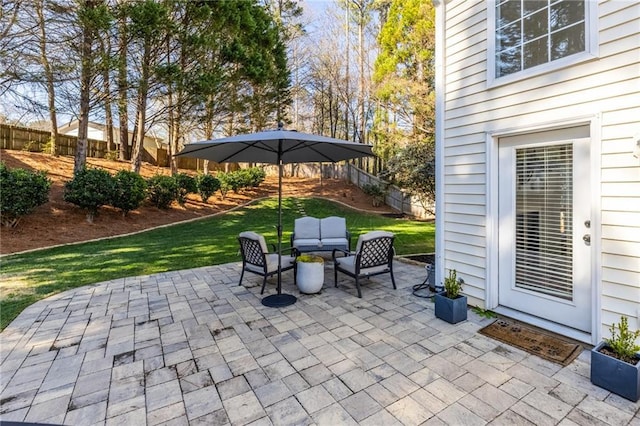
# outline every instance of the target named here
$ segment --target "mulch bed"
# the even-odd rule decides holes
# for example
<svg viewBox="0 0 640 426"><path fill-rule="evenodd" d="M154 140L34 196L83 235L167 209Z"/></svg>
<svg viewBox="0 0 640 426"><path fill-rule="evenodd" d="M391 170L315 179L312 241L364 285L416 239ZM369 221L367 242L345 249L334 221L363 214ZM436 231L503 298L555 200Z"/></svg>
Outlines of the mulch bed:
<svg viewBox="0 0 640 426"><path fill-rule="evenodd" d="M413 261L421 263L430 264L434 264L435 262L435 255L433 254L415 254L417 255L413 255L403 256L403 258L412 260Z"/></svg>

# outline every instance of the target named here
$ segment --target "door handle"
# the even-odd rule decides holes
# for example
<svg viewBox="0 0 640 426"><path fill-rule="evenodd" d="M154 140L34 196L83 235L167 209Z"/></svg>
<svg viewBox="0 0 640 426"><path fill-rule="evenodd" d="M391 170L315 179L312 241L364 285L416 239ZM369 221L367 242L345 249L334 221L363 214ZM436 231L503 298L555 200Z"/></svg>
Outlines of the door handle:
<svg viewBox="0 0 640 426"><path fill-rule="evenodd" d="M589 246L591 241L591 237L590 234L585 234L582 238L585 243L585 244Z"/></svg>

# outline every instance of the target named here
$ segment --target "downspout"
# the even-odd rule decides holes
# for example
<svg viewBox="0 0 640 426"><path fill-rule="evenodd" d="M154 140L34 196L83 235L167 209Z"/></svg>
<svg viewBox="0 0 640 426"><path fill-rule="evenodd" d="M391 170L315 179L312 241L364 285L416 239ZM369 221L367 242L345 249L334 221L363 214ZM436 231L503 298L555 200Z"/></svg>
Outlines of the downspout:
<svg viewBox="0 0 640 426"><path fill-rule="evenodd" d="M445 99L445 85L446 81L445 68L445 38L446 0L432 0L436 14L435 50L436 54L435 65L435 88L436 96L435 105L436 109L435 120L435 137L436 141L435 152L436 185L435 206L435 223L436 227L435 238L436 255L435 260L435 285L437 286L444 282L445 271L444 244L445 209L444 204L444 165L445 157L444 153Z"/></svg>

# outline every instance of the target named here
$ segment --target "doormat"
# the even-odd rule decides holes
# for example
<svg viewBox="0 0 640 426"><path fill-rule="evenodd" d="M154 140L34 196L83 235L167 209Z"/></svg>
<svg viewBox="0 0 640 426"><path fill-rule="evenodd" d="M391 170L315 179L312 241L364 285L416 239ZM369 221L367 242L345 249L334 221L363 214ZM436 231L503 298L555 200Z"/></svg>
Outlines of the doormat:
<svg viewBox="0 0 640 426"><path fill-rule="evenodd" d="M479 330L479 333L516 347L547 360L565 366L572 362L581 352L583 348L581 345L563 339L534 327L526 325L517 321L508 319L498 319L491 324Z"/></svg>

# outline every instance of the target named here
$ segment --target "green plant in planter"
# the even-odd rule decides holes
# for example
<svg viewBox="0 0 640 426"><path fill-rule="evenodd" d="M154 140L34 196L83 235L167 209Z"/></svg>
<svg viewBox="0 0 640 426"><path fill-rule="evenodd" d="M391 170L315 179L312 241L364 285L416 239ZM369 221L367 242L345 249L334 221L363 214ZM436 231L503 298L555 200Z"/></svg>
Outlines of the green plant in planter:
<svg viewBox="0 0 640 426"><path fill-rule="evenodd" d="M467 319L467 297L461 294L463 280L457 277L457 273L455 269L450 269L449 276L444 279L444 291L438 293L434 296L435 312L435 316L448 322L454 324Z"/></svg>
<svg viewBox="0 0 640 426"><path fill-rule="evenodd" d="M324 259L320 256L316 255L304 254L297 257L297 262L308 263L324 263Z"/></svg>
<svg viewBox="0 0 640 426"><path fill-rule="evenodd" d="M640 331L631 332L628 327L628 319L622 315L619 324L614 324L610 327L611 337L602 341L591 350L590 378L592 383L636 403L640 398L640 356L638 352L640 348L635 342L640 336Z"/></svg>
<svg viewBox="0 0 640 426"><path fill-rule="evenodd" d="M622 316L618 325L612 324L610 328L611 338L607 339L607 338L604 339L608 347L616 354L618 358L628 363L635 364L637 360L636 354L640 351L640 346L635 344L635 342L640 336L640 330L630 331L628 325L628 320L626 316Z"/></svg>
<svg viewBox="0 0 640 426"><path fill-rule="evenodd" d="M447 298L453 299L457 298L460 294L462 290L462 286L463 282L462 278L457 278L457 273L455 269L451 269L449 273L449 277L445 278L444 284L444 288L446 293Z"/></svg>
<svg viewBox="0 0 640 426"><path fill-rule="evenodd" d="M322 289L324 281L324 259L317 255L303 254L297 257L296 270L296 283L300 292L304 294L314 294L320 292Z"/></svg>

